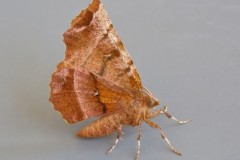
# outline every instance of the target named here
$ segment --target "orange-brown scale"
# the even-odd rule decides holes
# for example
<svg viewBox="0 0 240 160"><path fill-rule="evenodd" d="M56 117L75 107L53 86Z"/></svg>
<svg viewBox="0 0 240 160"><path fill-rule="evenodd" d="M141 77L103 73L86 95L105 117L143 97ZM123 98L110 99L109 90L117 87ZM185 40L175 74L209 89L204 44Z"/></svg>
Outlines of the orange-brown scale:
<svg viewBox="0 0 240 160"><path fill-rule="evenodd" d="M104 116L101 118L86 126L79 131L77 135L84 138L93 138L100 137L104 136L109 135L114 132L119 128L121 124L125 123L124 120L126 120L128 117L126 113L118 112L114 114L111 114Z"/></svg>

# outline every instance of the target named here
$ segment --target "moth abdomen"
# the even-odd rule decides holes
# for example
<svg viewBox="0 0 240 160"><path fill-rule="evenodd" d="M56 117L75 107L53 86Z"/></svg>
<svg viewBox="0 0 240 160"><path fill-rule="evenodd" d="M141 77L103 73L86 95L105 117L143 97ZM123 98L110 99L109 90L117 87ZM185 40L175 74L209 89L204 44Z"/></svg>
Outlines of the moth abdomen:
<svg viewBox="0 0 240 160"><path fill-rule="evenodd" d="M119 128L122 123L122 120L124 116L123 115L119 113L114 113L116 114L111 114L103 117L91 123L80 130L77 135L84 138L94 138L99 137L106 136L114 132Z"/></svg>

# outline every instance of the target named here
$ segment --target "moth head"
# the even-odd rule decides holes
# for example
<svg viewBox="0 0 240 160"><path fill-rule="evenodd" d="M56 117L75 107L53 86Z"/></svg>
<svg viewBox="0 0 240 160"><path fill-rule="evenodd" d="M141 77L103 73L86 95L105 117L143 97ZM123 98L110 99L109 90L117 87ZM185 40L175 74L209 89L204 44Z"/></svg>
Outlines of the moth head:
<svg viewBox="0 0 240 160"><path fill-rule="evenodd" d="M156 98L152 97L151 97L148 103L149 107L153 108L154 107L160 104L158 100Z"/></svg>
<svg viewBox="0 0 240 160"><path fill-rule="evenodd" d="M148 100L147 103L148 107L152 108L160 104L158 100L154 97L153 96L150 92L150 91L145 88L143 88L142 92L146 95Z"/></svg>

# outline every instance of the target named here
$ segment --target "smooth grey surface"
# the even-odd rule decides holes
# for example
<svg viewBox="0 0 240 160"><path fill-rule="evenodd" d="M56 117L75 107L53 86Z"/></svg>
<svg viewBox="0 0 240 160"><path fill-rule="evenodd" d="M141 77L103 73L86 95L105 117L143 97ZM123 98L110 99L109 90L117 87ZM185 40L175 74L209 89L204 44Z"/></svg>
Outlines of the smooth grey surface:
<svg viewBox="0 0 240 160"><path fill-rule="evenodd" d="M181 119L192 118L192 122L186 125L177 125L164 117L154 119L159 123L165 131L172 143L183 153L182 157L177 156L170 151L157 130L144 125L142 130L142 137L141 160L152 159L167 160L211 160L240 159L240 142L239 138L240 132L239 122L240 102L240 0L156 0L146 1L140 0L122 1L102 0L113 23L121 38L132 57L140 73L143 83L161 102L161 106L168 104L170 113ZM125 134L124 139L110 155L104 155L105 151L112 145L115 135L98 139L79 139L74 134L89 121L68 126L48 102L50 77L56 66L63 59L65 48L62 39L62 34L69 26L71 21L79 12L89 4L91 0L52 1L44 0L40 1L22 0L1 0L0 5L0 71L1 75L0 82L0 160L7 160L81 160L97 160L101 159L114 160L130 160L134 158L137 144L136 138L137 128L128 127L124 129Z"/></svg>

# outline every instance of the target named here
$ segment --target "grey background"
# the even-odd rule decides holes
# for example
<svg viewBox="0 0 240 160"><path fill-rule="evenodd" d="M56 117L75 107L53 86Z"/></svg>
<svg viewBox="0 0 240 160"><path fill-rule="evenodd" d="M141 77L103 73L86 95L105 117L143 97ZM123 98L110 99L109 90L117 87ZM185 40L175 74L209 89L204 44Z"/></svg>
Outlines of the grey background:
<svg viewBox="0 0 240 160"><path fill-rule="evenodd" d="M240 96L240 1L236 0L136 0L132 1L122 0L102 0L113 23L121 38L132 57L140 73L143 83L161 102L161 106L168 104L170 113L181 119L189 118L194 121L186 125L177 125L164 117L153 119L162 126L172 143L183 153L182 157L177 156L170 151L157 130L144 125L142 136L141 160L151 159L192 160L212 160L239 159L240 142L239 138L240 132L239 122L240 104L239 100ZM18 159L31 160L76 160L85 159L96 160L100 159L115 160L122 159L129 160L134 158L137 144L136 137L138 128L126 127L124 139L110 155L104 155L105 151L111 146L115 138L115 134L107 137L96 139L80 139L74 135L82 126L86 125L89 121L68 126L48 102L50 77L56 66L63 59L65 48L62 39L62 34L69 26L72 19L84 8L89 4L90 0L53 1L45 0L40 1L22 0L1 0L0 5L0 135L0 160Z"/></svg>

